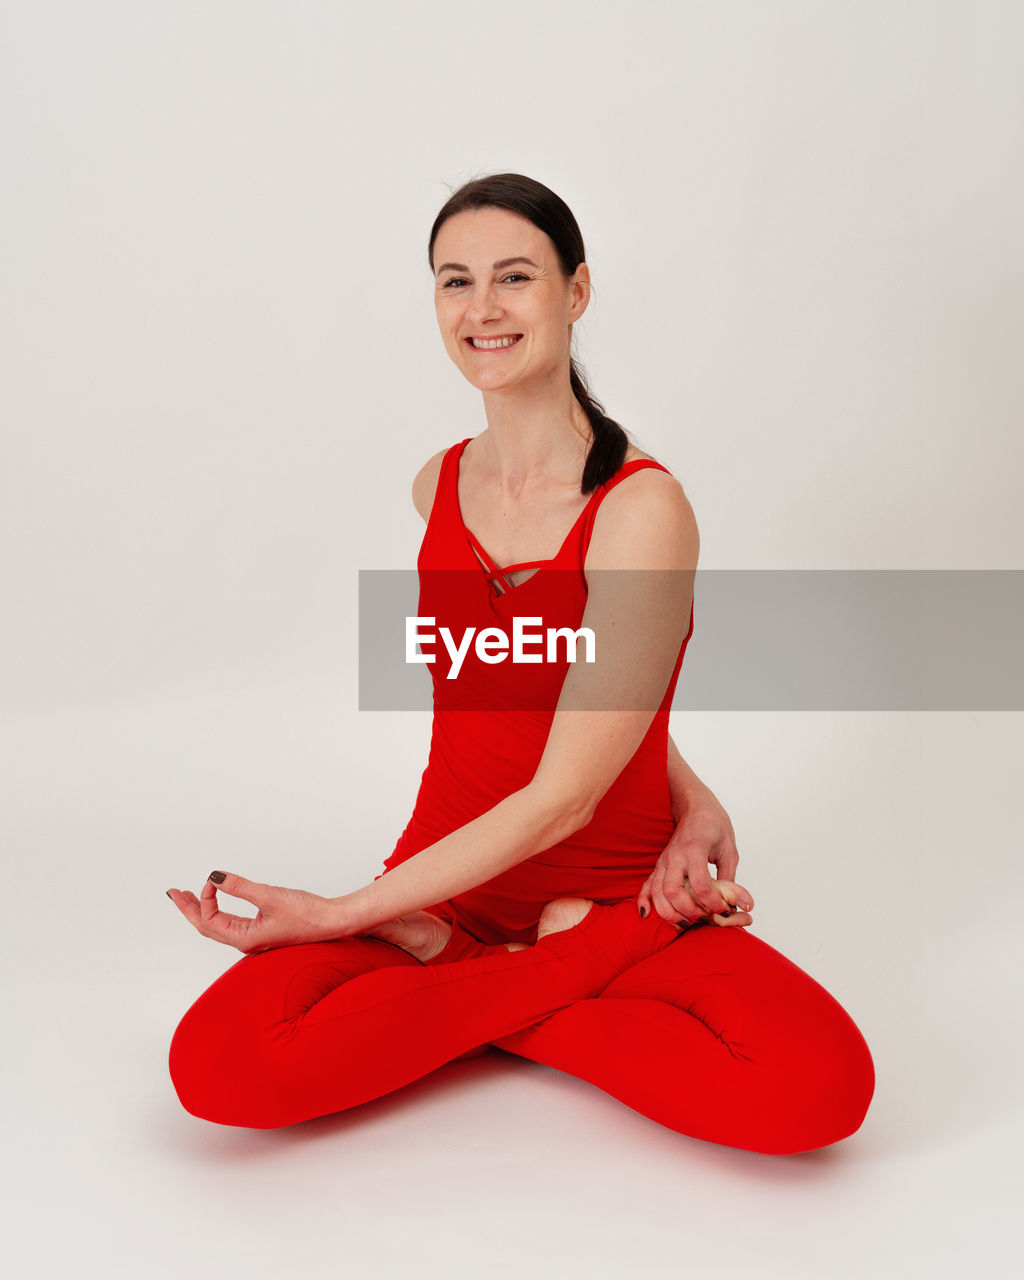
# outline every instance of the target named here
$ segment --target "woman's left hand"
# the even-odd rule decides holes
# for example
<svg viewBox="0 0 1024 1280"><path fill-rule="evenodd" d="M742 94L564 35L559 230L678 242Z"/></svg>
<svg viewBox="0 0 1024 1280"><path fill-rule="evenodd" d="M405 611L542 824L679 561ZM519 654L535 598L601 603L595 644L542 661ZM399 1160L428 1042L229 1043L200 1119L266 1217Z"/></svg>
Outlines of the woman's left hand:
<svg viewBox="0 0 1024 1280"><path fill-rule="evenodd" d="M331 939L347 935L339 916L338 902L305 891L261 884L230 873L214 872L204 885L198 898L191 891L168 890L166 894L202 936L235 947L247 955L283 946ZM218 888L258 907L258 914L253 918L241 917L220 910L217 895Z"/></svg>
<svg viewBox="0 0 1024 1280"><path fill-rule="evenodd" d="M737 909L732 909L715 886L708 866L714 863L718 880L733 881L739 858L732 824L725 810L709 790L705 789L691 799L672 836L638 895L638 906L646 914L653 910L671 923L692 923L708 915L716 924L738 927L752 924L753 898L737 884Z"/></svg>

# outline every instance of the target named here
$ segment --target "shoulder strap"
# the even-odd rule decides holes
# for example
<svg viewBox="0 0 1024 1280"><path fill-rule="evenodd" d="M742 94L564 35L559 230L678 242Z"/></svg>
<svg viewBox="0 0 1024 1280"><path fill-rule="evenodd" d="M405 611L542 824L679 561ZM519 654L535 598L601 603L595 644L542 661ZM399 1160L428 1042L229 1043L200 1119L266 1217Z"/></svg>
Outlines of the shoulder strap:
<svg viewBox="0 0 1024 1280"><path fill-rule="evenodd" d="M613 477L598 489L608 491L637 470L647 468L656 468L671 474L666 467L652 459L636 459L624 464Z"/></svg>
<svg viewBox="0 0 1024 1280"><path fill-rule="evenodd" d="M596 515L602 501L610 490L640 469L657 468L671 475L667 468L652 459L635 459L626 463L606 482L596 489L581 518L582 526L580 556L580 566L584 562L591 538Z"/></svg>
<svg viewBox="0 0 1024 1280"><path fill-rule="evenodd" d="M457 472L456 461L472 436L449 447L443 455L427 526L436 516L440 517L444 507L457 508L457 493L453 482Z"/></svg>

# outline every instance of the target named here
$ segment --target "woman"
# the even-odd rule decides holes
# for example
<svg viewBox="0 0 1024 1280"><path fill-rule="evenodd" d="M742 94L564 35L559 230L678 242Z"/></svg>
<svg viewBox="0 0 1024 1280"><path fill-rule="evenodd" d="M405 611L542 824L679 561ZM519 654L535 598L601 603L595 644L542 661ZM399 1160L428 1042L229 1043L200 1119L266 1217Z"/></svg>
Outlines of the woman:
<svg viewBox="0 0 1024 1280"><path fill-rule="evenodd" d="M698 539L693 513L677 480L634 446L589 393L571 354L572 327L587 308L591 286L579 227L563 200L521 174L502 174L471 181L453 194L435 219L428 250L441 335L454 364L482 394L488 429L432 457L415 478L412 499L427 525L420 553L420 616L491 630L492 640L526 614L598 639L600 662L570 661L569 644L517 669L478 645L458 665L440 648L432 653L435 708L430 756L412 816L382 874L369 885L331 900L214 871L199 896L173 889L168 894L199 932L247 952L186 1014L172 1041L170 1066L180 1100L192 1114L227 1124L272 1128L344 1109L389 1092L449 1061L496 1046L585 1078L642 1113L684 1134L761 1152L792 1153L833 1143L858 1129L873 1093L873 1064L863 1037L842 1007L809 976L750 933L752 898L732 880L738 858L728 816L682 759L667 733L669 708L689 635ZM234 917L218 909L217 887L260 908L254 920Z"/></svg>

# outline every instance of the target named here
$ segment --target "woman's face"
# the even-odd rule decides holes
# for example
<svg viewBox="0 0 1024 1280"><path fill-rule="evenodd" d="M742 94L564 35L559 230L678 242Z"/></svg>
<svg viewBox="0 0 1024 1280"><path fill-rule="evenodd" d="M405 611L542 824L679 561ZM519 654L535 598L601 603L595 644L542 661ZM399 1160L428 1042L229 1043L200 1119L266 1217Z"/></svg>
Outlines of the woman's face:
<svg viewBox="0 0 1024 1280"><path fill-rule="evenodd" d="M508 210L487 207L459 212L443 223L434 243L435 305L439 327L449 355L466 378L482 392L538 388L567 381L572 323L586 310L590 292L588 267L580 263L571 280L563 276L552 240L527 219Z"/></svg>

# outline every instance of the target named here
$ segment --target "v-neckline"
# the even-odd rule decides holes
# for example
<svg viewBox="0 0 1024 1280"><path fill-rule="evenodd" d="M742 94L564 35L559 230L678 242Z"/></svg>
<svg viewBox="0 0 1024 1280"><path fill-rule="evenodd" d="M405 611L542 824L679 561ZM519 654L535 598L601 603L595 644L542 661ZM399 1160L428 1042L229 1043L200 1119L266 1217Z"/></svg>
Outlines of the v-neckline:
<svg viewBox="0 0 1024 1280"><path fill-rule="evenodd" d="M564 538L555 556L548 559L519 563L501 568L468 527L463 516L458 489L462 454L472 437L462 442L455 460L454 491L455 506L461 527L472 552L487 563L479 563L493 589L495 578L500 578L505 584L505 589L495 595L499 598L518 590L534 580L543 569L557 561L600 490L600 485L593 493ZM504 574L532 567L535 571L520 583L509 583Z"/></svg>

